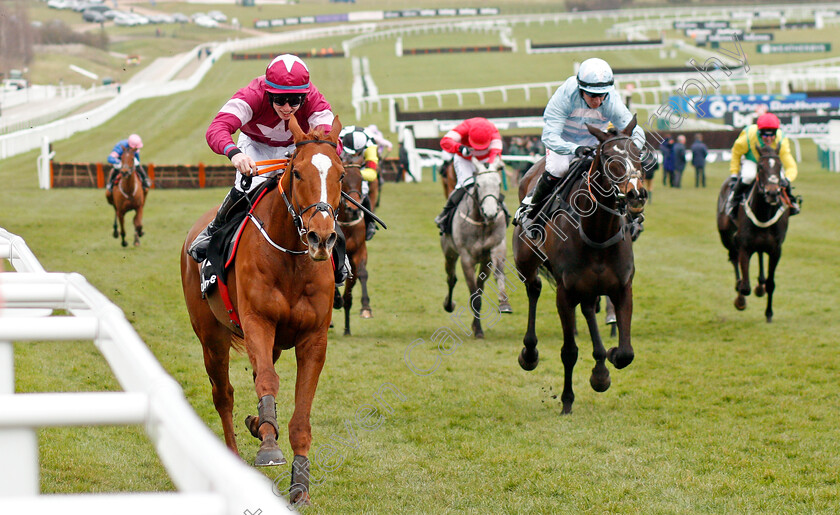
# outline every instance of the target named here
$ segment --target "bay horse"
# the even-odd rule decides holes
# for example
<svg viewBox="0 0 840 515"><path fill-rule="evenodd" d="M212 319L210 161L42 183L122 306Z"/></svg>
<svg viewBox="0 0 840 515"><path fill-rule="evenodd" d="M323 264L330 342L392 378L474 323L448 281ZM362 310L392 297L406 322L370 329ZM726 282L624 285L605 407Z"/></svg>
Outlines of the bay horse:
<svg viewBox="0 0 840 515"><path fill-rule="evenodd" d="M121 237L121 245L125 248L128 244L125 239L126 233L124 223L125 215L130 211L135 211L133 222L135 230L133 246L140 246L140 237L144 236L142 221L147 192L143 187L141 178L136 170L135 155L136 149L129 147L122 152L119 173L114 186L111 191L106 190L106 200L114 207L115 215L113 226L113 238Z"/></svg>
<svg viewBox="0 0 840 515"><path fill-rule="evenodd" d="M236 259L228 270L226 285L230 300L220 295L221 286L208 293L206 300L201 297L199 265L187 253L190 243L215 215L215 208L206 212L190 229L181 252L181 270L183 291L192 326L202 345L205 365L212 387L213 401L221 419L226 445L238 455L233 424L233 390L229 378L230 349L245 350L252 365L255 391L259 400L257 416L248 416L245 421L251 434L262 441L254 461L256 466L280 465L287 462L277 443L279 437L275 401L279 388L279 378L274 366L283 350L294 349L297 368L294 411L288 426L290 444L295 456L292 471L291 502L307 503L309 499L309 451L311 443L310 413L318 381L325 359L335 283L330 257L336 241L335 218L344 172L336 150L341 124L336 117L327 136L319 128L304 134L293 116L288 123L296 148L278 182L253 208L239 240Z"/></svg>
<svg viewBox="0 0 840 515"><path fill-rule="evenodd" d="M368 274L367 267L367 243L365 238L366 230L364 215L361 209L342 198L338 211L337 222L341 227L346 239L346 252L351 265L351 275L346 279L343 298L336 286L334 306L337 309L344 308L345 320L344 335L350 335L350 311L352 307L352 290L358 277L362 288L361 308L360 317L366 319L373 318L367 287ZM342 159L345 171L345 175L342 185L342 190L356 201L361 204L363 199L362 186L361 165L359 158L363 160L363 156L344 155ZM375 198L373 194L377 190L375 181L371 181L369 185L371 198L371 206L375 205Z"/></svg>
<svg viewBox="0 0 840 515"><path fill-rule="evenodd" d="M523 348L518 358L521 368L529 371L535 369L539 361L535 328L536 308L542 285L539 273L541 269L556 286L556 305L563 329L561 356L564 367L564 385L561 397L563 414L571 413L574 400L572 373L578 357L578 350L575 340L575 308L580 303L592 340L595 363L589 382L596 392L606 391L611 383L609 372L605 365L606 358L618 369L628 366L635 358L631 343L632 281L635 270L630 228L627 212L642 213L646 199L639 150L630 138L636 123L635 115L629 125L619 133L611 134L588 125L588 130L599 142L591 167L579 177L573 177L565 199L568 206L546 216L546 227L535 227L540 232L530 237L518 226L514 229L513 246L516 266L524 281L528 298L528 319ZM608 295L614 304L619 334L618 346L606 351L599 333L595 314L599 295ZM544 171L545 163L543 158L533 166L522 180L519 193L521 200ZM545 204L546 208L554 204L551 200Z"/></svg>
<svg viewBox="0 0 840 515"><path fill-rule="evenodd" d="M454 160L449 160L442 165L443 167L440 172L442 185L443 187L445 199L448 199L450 194L455 188L457 183L457 179L454 167Z"/></svg>
<svg viewBox="0 0 840 515"><path fill-rule="evenodd" d="M513 312L506 292L505 273L507 215L502 205L500 167L504 166L499 159L487 165L473 158L474 170L474 183L456 208L452 218L452 231L441 235L440 243L445 257L448 291L442 307L448 312L454 312L455 306L451 296L457 280L455 266L459 259L470 294L470 307L473 313L472 331L475 338L484 338L484 333L481 324L481 308L488 265L492 263L498 297L498 309L500 313L508 314Z"/></svg>
<svg viewBox="0 0 840 515"><path fill-rule="evenodd" d="M773 319L772 301L775 288L775 273L788 227L789 207L782 185L781 164L776 148L762 147L759 152L756 178L744 202L736 208L733 221L726 212L726 203L734 182L728 178L722 185L718 200L717 221L721 241L728 252L728 257L734 268L736 279L735 289L737 294L734 304L739 311L746 308L746 296L750 295L749 264L753 254L758 252L759 276L754 295L760 297L767 293L765 316L768 323ZM768 258L768 268L766 280L764 274L764 253Z"/></svg>

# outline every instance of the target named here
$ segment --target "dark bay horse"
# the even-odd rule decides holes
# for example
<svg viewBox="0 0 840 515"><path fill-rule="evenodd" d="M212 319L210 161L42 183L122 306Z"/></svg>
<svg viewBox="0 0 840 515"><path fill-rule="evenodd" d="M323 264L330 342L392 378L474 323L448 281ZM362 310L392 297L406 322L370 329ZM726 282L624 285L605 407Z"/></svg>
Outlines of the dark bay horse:
<svg viewBox="0 0 840 515"><path fill-rule="evenodd" d="M120 171L115 184L111 191L106 191L106 200L114 207L115 215L113 226L113 238L121 237L121 243L124 248L128 245L125 238L126 234L124 223L124 219L127 212L134 210L133 224L135 229L134 246L140 246L140 238L144 234L142 225L143 211L147 194L135 166L135 149L127 147L121 156Z"/></svg>
<svg viewBox="0 0 840 515"><path fill-rule="evenodd" d="M449 160L442 165L443 167L440 172L445 199L448 199L450 194L455 188L457 183L457 179L454 167L454 163L453 160Z"/></svg>
<svg viewBox="0 0 840 515"><path fill-rule="evenodd" d="M362 292L360 316L365 319L372 318L372 314L367 287L368 274L367 267L367 243L365 237L365 229L364 212L351 203L342 198L338 213L337 222L341 227L346 239L346 252L351 264L351 276L346 279L344 290L344 294L340 302L335 302L336 309L343 306L345 317L344 335L350 335L350 311L352 307L352 290L357 279L361 282ZM344 156L345 177L342 183L342 190L361 204L363 199L362 188L363 183L359 163L354 162L356 157L363 156ZM371 181L369 185L371 195L376 185L375 181ZM375 198L371 196L371 206L375 205ZM339 292L336 287L335 296L339 297Z"/></svg>
<svg viewBox="0 0 840 515"><path fill-rule="evenodd" d="M459 260L470 295L470 306L473 316L472 330L475 338L484 338L484 333L481 324L481 310L485 281L490 276L489 265L492 264L492 272L496 282L495 290L498 297L498 313L511 314L512 310L506 291L505 275L507 219L502 202L500 169L503 165L500 159L488 165L473 158L475 183L468 190L455 210L452 221L452 230L450 234L442 234L440 241L445 258L448 292L443 304L444 309L448 312L454 311L455 306L452 300L453 290L457 281L456 266Z"/></svg>
<svg viewBox="0 0 840 515"><path fill-rule="evenodd" d="M570 206L549 216L544 228L533 239L523 233L520 225L514 230L513 245L516 265L524 280L529 301L528 324L523 347L518 359L522 369L533 370L538 365L539 357L535 327L536 307L542 286L538 273L542 267L556 286L556 304L564 335L561 357L564 366L563 413L571 413L574 397L571 377L578 357L578 350L575 340L575 308L580 303L592 340L595 365L589 382L595 391L602 392L609 388L611 382L605 359L620 369L630 364L635 356L631 343L632 284L635 268L627 210L639 214L646 200L639 151L630 136L636 123L635 116L627 128L614 135L588 125L589 130L600 142L589 171L574 180L565 199ZM595 315L599 295L608 295L614 304L619 330L619 345L606 351L600 336ZM520 184L520 200L544 171L544 159L532 167Z"/></svg>
<svg viewBox="0 0 840 515"><path fill-rule="evenodd" d="M275 400L279 387L279 378L274 366L283 350L294 349L297 366L294 412L289 423L289 441L295 456L292 471L291 502L308 502L309 468L308 454L311 443L310 412L318 381L325 359L335 283L330 257L336 240L335 219L344 171L336 149L341 124L336 117L328 137L318 128L305 135L293 117L287 122L297 147L278 183L254 208L239 240L237 258L228 270L226 286L229 292L231 311L226 308L217 287L209 292L206 300L201 297L199 265L186 253L189 245L216 213L215 208L206 212L190 229L181 252L181 271L184 294L192 325L203 347L205 367L211 381L213 402L221 418L226 445L238 455L233 424L233 389L229 380L230 346L246 351L252 365L259 416L246 418L246 426L261 442L255 461L257 467L287 463L277 443L279 432L276 416Z"/></svg>
<svg viewBox="0 0 840 515"><path fill-rule="evenodd" d="M775 273L788 227L789 207L781 182L781 161L774 147L762 147L758 161L756 178L743 204L738 206L733 221L724 209L733 183L729 178L722 185L718 201L717 223L720 237L735 271L737 295L734 304L737 310L746 309L746 296L750 295L749 266L752 255L758 253L759 274L755 294L760 297L767 293L767 302L765 314L768 323L772 321L772 300L775 287ZM765 280L763 254L768 256L768 272Z"/></svg>

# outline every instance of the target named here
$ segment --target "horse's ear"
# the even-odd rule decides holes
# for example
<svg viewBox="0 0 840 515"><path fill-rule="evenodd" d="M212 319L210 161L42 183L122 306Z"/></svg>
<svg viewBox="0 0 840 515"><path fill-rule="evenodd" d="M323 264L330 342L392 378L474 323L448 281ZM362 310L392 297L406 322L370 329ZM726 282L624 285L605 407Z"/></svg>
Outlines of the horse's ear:
<svg viewBox="0 0 840 515"><path fill-rule="evenodd" d="M611 136L607 133L592 125L588 124L586 126L589 132L594 136L602 143L607 140Z"/></svg>
<svg viewBox="0 0 840 515"><path fill-rule="evenodd" d="M305 140L307 136L302 130L295 116L293 114L287 123L288 130L289 129L293 136L295 143Z"/></svg>
<svg viewBox="0 0 840 515"><path fill-rule="evenodd" d="M631 120L626 127L622 130L622 134L629 136L631 136L633 131L637 125L637 116L638 115L634 114Z"/></svg>
<svg viewBox="0 0 840 515"><path fill-rule="evenodd" d="M334 143L338 143L340 133L342 128L342 125L338 118L337 114L334 118L329 134L328 134L326 139Z"/></svg>

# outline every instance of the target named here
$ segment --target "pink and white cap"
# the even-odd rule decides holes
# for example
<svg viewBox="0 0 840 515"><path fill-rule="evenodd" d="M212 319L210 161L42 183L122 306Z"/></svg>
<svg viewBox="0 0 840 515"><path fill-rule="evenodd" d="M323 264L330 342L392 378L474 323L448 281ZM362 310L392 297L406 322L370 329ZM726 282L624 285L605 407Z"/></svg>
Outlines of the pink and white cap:
<svg viewBox="0 0 840 515"><path fill-rule="evenodd" d="M143 148L143 144L142 140L139 135L135 134L131 134L128 138L128 143L130 147L137 149Z"/></svg>
<svg viewBox="0 0 840 515"><path fill-rule="evenodd" d="M289 54L283 54L278 56L268 65L265 76L266 90L271 93L308 93L310 89L310 77L308 69L304 62L297 56Z"/></svg>

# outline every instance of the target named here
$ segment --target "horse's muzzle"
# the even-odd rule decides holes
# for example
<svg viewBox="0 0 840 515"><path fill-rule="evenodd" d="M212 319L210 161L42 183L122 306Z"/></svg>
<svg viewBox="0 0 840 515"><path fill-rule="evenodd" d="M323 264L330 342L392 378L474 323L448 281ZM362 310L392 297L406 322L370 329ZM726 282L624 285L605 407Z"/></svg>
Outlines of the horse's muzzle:
<svg viewBox="0 0 840 515"><path fill-rule="evenodd" d="M315 231L311 230L307 232L306 237L310 257L316 261L322 261L328 259L337 240L337 235L335 231L332 231L325 239Z"/></svg>
<svg viewBox="0 0 840 515"><path fill-rule="evenodd" d="M643 210L648 198L648 193L646 189L634 189L627 190L626 196L626 200L630 211L636 213L640 212Z"/></svg>

